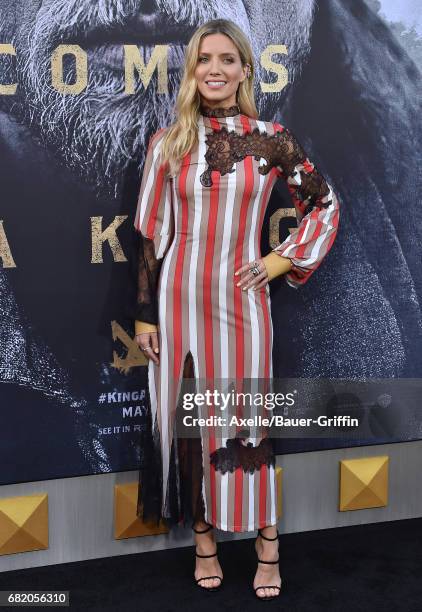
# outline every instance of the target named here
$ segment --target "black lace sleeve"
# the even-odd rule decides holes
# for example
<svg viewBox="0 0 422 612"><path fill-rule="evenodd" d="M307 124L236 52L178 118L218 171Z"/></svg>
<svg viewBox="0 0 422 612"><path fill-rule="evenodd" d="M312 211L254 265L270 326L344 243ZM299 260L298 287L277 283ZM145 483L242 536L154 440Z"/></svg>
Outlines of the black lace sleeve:
<svg viewBox="0 0 422 612"><path fill-rule="evenodd" d="M283 177L289 190L296 211L297 227L288 237L285 241L272 250L279 255L288 258L292 261L292 269L284 275L287 284L296 289L305 283L320 265L331 248L337 233L339 222L339 201L331 186L308 157L306 153L291 131L279 124L275 124L278 139L276 155L278 176Z"/></svg>
<svg viewBox="0 0 422 612"><path fill-rule="evenodd" d="M134 226L139 235L136 318L137 320L158 325L158 301L157 297L158 281L162 263L169 248L174 235L174 221L172 201L172 185L167 173L167 164L160 163L160 149L166 129L161 129L151 137L146 155L134 222Z"/></svg>
<svg viewBox="0 0 422 612"><path fill-rule="evenodd" d="M158 260L155 255L154 244L153 240L146 237L140 234L139 239L138 264L137 281L137 300L135 316L137 320L154 324L158 324L158 310L157 291L158 279L162 263L162 260Z"/></svg>

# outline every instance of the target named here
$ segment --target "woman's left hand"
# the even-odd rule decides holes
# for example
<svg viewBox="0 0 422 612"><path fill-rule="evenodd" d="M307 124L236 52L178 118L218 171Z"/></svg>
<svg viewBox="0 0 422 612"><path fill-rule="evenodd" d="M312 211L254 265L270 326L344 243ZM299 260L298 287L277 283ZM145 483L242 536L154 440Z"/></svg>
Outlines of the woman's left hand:
<svg viewBox="0 0 422 612"><path fill-rule="evenodd" d="M255 290L259 289L265 286L269 281L266 267L262 258L248 263L239 268L235 273L235 278L239 279L236 285L240 287L244 290L251 288ZM256 276L249 270L254 267L257 267L260 273ZM244 276L240 276L244 273Z"/></svg>

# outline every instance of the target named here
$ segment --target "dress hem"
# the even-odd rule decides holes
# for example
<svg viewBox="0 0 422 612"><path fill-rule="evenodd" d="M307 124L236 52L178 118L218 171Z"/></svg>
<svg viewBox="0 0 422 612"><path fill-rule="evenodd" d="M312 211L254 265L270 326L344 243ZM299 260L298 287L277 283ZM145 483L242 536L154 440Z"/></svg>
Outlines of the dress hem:
<svg viewBox="0 0 422 612"><path fill-rule="evenodd" d="M236 525L231 529L225 529L220 526L217 521L214 523L206 518L205 521L207 522L215 528L225 532L251 532L271 526L275 526L279 525L277 520L276 523L264 524L260 524L257 526L252 527L254 528L249 528L249 526L245 527L244 525L238 526L240 525Z"/></svg>

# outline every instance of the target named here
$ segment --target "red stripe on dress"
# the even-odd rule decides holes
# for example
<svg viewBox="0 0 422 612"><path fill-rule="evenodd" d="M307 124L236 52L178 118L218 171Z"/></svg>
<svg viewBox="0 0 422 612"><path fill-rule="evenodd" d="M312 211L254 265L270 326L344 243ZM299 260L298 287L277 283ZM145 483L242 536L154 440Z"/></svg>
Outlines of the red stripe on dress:
<svg viewBox="0 0 422 612"><path fill-rule="evenodd" d="M277 171L275 167L272 167L269 173L270 176L262 196L262 202L269 202L269 193L272 190L277 177ZM262 233L263 222L264 220L266 208L265 206L261 206L259 221L258 228L258 247L260 243L259 239Z"/></svg>
<svg viewBox="0 0 422 612"><path fill-rule="evenodd" d="M235 249L235 271L244 264L243 256L247 215L254 181L252 159L250 155L244 158L244 168L245 178L240 213L238 234ZM242 304L242 295L243 287L237 287L237 278L234 287L234 304L236 335L236 377L242 379L244 375L244 334ZM251 131L250 123L247 116L241 114L241 121L243 129L243 134ZM240 278L244 277L244 272Z"/></svg>
<svg viewBox="0 0 422 612"><path fill-rule="evenodd" d="M264 378L267 379L269 378L270 370L270 357L271 359L270 350L270 324L269 320L270 318L270 314L268 308L265 291L260 291L260 297L264 319L264 336L265 350L264 348L265 357Z"/></svg>
<svg viewBox="0 0 422 612"><path fill-rule="evenodd" d="M181 374L182 346L182 319L181 294L183 267L186 245L186 235L188 223L188 204L186 194L186 183L190 160L190 154L188 154L188 163L182 166L179 181L179 190L181 203L182 217L181 229L182 237L180 241L177 253L175 273L173 288L173 318L174 340L174 353L173 376L175 384Z"/></svg>
<svg viewBox="0 0 422 612"><path fill-rule="evenodd" d="M155 226L157 218L157 215L164 185L166 167L163 165L161 165L157 173L156 184L155 189L152 187L154 190L154 197L153 204L150 215L148 220L147 229L147 237L153 237L155 233Z"/></svg>
<svg viewBox="0 0 422 612"><path fill-rule="evenodd" d="M259 528L264 528L267 524L267 515L266 511L267 497L267 488L268 468L266 464L263 464L260 469L260 483L259 506Z"/></svg>
<svg viewBox="0 0 422 612"><path fill-rule="evenodd" d="M210 201L208 221L208 226L203 275L204 282L203 293L204 320L205 364L206 377L210 380L214 380L214 354L212 308L212 295L211 291L212 283L212 276L215 245L215 233L217 222L218 205L220 192L220 173L214 169L211 174L212 182L212 186L210 190ZM211 522L215 524L217 517L217 504L215 467L210 464L210 491L212 503L211 506ZM216 450L216 443L214 430L211 425L209 436L209 450L210 454ZM211 118L211 127L215 130L220 130L221 126L216 118ZM215 416L214 406L211 406L209 416Z"/></svg>
<svg viewBox="0 0 422 612"><path fill-rule="evenodd" d="M265 292L260 292L260 298L262 310L264 318L264 352L265 356L264 375L264 379L269 379L270 371L270 361L271 357L270 350L270 314L266 297ZM268 469L266 465L262 465L260 470L259 479L258 519L259 523L259 528L265 527L267 523L266 509L267 495L267 477ZM274 166L270 171L270 176L263 194L263 200L268 202L269 198L269 193L272 189L277 179L277 170ZM265 207L261 208L259 223L259 236L261 235L265 213ZM262 392L267 392L269 385L266 384ZM283 130L274 130L278 132ZM269 416L265 414L264 416Z"/></svg>
<svg viewBox="0 0 422 612"><path fill-rule="evenodd" d="M235 260L234 265L236 270L244 264L243 259L246 225L251 196L254 184L254 178L253 165L251 155L244 158L244 166L245 178L240 213L238 235L235 248ZM244 379L245 331L243 323L242 296L243 288L235 286L238 281L237 278L234 287L234 304L236 344L236 377L239 382ZM233 519L234 531L241 529L244 510L242 502L243 498L243 488L244 472L242 467L235 468L235 486L234 515ZM250 121L246 115L241 115L241 121L243 129L243 134L251 131ZM237 404L236 413L238 417L243 417L243 412L241 406ZM236 389L239 394L243 391L243 384L241 389L236 383Z"/></svg>
<svg viewBox="0 0 422 612"><path fill-rule="evenodd" d="M261 304L264 317L264 336L265 348L264 352L265 356L264 377L269 379L270 369L270 359L271 359L269 342L270 344L270 315L265 293L260 291ZM273 188L277 175L277 171L274 166L270 171L271 178L268 181L263 195L264 201L268 202L269 198L268 192ZM265 212L265 207L262 207L261 210L259 224L259 236L261 236L263 223Z"/></svg>

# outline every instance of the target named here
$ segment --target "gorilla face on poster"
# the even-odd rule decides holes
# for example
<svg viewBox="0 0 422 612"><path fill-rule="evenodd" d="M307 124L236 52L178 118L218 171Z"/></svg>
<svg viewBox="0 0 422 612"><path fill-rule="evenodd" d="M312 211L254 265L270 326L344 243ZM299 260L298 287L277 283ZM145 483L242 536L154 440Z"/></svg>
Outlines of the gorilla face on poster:
<svg viewBox="0 0 422 612"><path fill-rule="evenodd" d="M13 102L18 104L25 122L41 134L44 142L64 157L67 165L71 166L89 182L94 182L101 191L110 186L115 197L122 197L125 171L134 160L139 161L138 168L142 169L142 158L152 125L167 125L173 120L172 109L177 93L185 47L192 33L201 23L223 15L239 24L248 33L257 59L270 42L276 41L287 46L289 52L282 61L293 81L309 50L309 37L314 4L312 0L285 0L281 2L267 0L264 4L222 1L214 3L193 2L189 4L167 0L154 2L149 8L140 0L104 0L97 2L70 0L15 2L3 2L2 29L3 40L13 40L17 53L17 74L18 90ZM84 91L77 95L64 97L52 87L52 55L57 45L78 44L88 53L88 83ZM168 45L167 73L168 95L158 93L157 79L151 79L146 88L139 78L133 95L124 93L124 45L136 44L146 65L155 46ZM257 96L261 112L274 113L279 107L283 93L281 86L274 96ZM263 70L258 61L258 82L263 78ZM73 65L69 77L74 78Z"/></svg>
<svg viewBox="0 0 422 612"><path fill-rule="evenodd" d="M0 54L1 84L17 84L14 94L0 96L0 146L2 157L4 265L0 272L2 323L0 357L0 380L9 404L20 402L25 428L33 427L32 443L45 448L45 462L28 479L136 468L138 438L121 435L123 402L114 403L114 393L145 387L144 363L130 340L133 333L127 305L133 297L131 265L134 248L132 222L147 143L152 132L172 122L185 45L198 25L218 17L231 19L242 27L252 43L256 64L256 98L260 118L288 124L340 195L343 219L336 243L317 275L297 293L277 279L271 285L275 376L322 377L418 377L422 373L420 300L422 293L422 275L419 263L421 242L420 177L420 72L383 22L363 0L231 2L202 3L159 0L145 5L141 0L57 0L3 1L0 11L1 42L12 44L17 55ZM86 87L76 95L65 95L52 86L52 56L59 45L79 45L87 54ZM146 66L157 45L167 45L167 92L161 93L156 72L146 85L140 77L132 94L125 91L125 45L136 45ZM275 185L263 234L263 251L281 239L269 216L278 209L292 206L282 184ZM74 57L63 56L63 81L76 82ZM260 58L269 45L286 45L287 54L274 55L271 66ZM113 227L112 238L96 253L92 238ZM407 439L420 436L417 422L408 422L398 438ZM6 458L6 483L23 477ZM28 448L28 439L15 436L14 454ZM37 416L42 409L45 427L39 427ZM289 84L284 83L281 65L286 68ZM51 444L52 435L62 444Z"/></svg>

